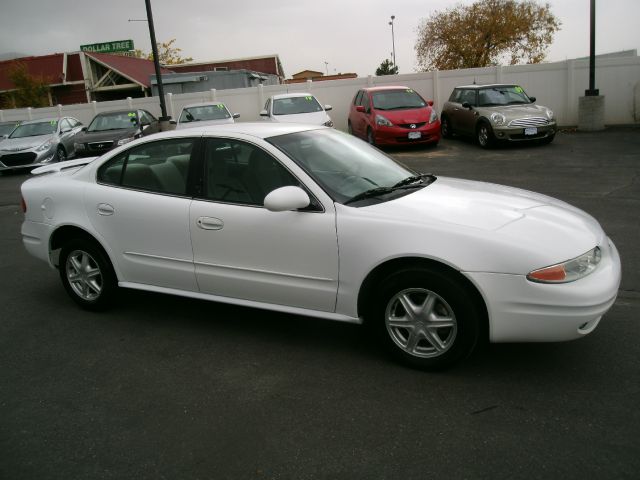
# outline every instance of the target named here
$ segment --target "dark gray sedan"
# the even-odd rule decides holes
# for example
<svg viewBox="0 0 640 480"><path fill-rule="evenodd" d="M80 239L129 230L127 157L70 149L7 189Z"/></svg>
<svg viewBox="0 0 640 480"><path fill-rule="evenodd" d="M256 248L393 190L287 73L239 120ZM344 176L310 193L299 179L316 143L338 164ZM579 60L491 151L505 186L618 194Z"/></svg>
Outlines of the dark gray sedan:
<svg viewBox="0 0 640 480"><path fill-rule="evenodd" d="M72 117L63 117L59 118L51 118L27 121L22 123L11 132L7 139L0 143L0 170L6 170L27 168L45 165L57 161L62 161L75 156L74 144L76 136L82 130L82 124L76 119Z"/></svg>
<svg viewBox="0 0 640 480"><path fill-rule="evenodd" d="M75 148L78 157L98 156L110 150L142 136L148 135L159 131L159 122L152 114L145 110L137 110L133 109L105 112L97 114L86 129L76 139Z"/></svg>
<svg viewBox="0 0 640 480"><path fill-rule="evenodd" d="M543 143L551 143L557 130L556 120L553 111L547 107L535 104L536 98L528 96L521 86L509 84L493 84L491 85L473 85L456 87L443 108L441 115L441 132L444 139L459 134L474 137L482 148L488 148L498 141L507 141L512 142L538 140Z"/></svg>

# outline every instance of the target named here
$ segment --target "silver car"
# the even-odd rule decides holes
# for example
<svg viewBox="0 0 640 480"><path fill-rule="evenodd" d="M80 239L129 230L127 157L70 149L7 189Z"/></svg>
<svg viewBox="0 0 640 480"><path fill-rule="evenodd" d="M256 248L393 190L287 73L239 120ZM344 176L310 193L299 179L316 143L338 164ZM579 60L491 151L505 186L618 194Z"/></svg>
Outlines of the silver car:
<svg viewBox="0 0 640 480"><path fill-rule="evenodd" d="M80 133L82 125L78 120L72 117L61 117L26 121L13 130L6 140L0 143L0 171L5 170L27 168L44 165L57 161L63 161L75 155L74 142L76 135Z"/></svg>
<svg viewBox="0 0 640 480"><path fill-rule="evenodd" d="M441 133L444 138L449 138L455 134L459 134L475 137L481 147L488 148L498 141L507 141L512 142L538 140L543 143L549 143L553 140L557 130L556 120L553 111L547 107L535 104L536 98L528 96L521 86L510 84L493 84L491 85L473 85L456 87L443 108L441 116Z"/></svg>

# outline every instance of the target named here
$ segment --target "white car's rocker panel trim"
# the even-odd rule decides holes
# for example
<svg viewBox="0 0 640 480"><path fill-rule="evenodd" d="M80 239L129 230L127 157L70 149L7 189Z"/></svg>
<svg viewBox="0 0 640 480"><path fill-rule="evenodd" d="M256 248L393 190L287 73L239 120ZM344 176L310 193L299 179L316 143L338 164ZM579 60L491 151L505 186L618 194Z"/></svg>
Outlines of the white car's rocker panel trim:
<svg viewBox="0 0 640 480"><path fill-rule="evenodd" d="M215 301L234 305L268 310L291 314L356 324L362 324L362 319L341 314L281 305L247 300L189 291L180 290L128 282L119 282L119 287L142 290L152 292L169 294L202 300Z"/></svg>

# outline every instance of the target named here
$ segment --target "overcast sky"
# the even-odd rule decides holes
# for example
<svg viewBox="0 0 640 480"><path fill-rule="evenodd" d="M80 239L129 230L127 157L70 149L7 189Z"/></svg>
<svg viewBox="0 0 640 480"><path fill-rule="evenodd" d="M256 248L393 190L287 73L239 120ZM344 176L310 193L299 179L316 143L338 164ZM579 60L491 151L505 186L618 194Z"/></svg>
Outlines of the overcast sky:
<svg viewBox="0 0 640 480"><path fill-rule="evenodd" d="M306 69L334 73L354 72L361 76L371 75L384 59L390 57L392 46L390 16L395 15L395 42L397 63L401 73L413 73L417 67L414 49L417 27L423 18L459 3L470 4L473 0L321 0L234 0L230 1L196 0L152 0L157 41L166 41L174 37L184 55L193 57L196 62L278 54L287 76ZM116 0L79 2L75 0L2 0L0 20L0 53L17 52L32 55L77 51L80 45L117 40L133 39L136 47L146 51L151 50L147 24L127 20L147 18L143 0ZM640 50L640 0L598 0L597 5L597 54L632 49ZM589 55L589 0L550 0L552 11L563 23L549 51L547 61L557 61Z"/></svg>

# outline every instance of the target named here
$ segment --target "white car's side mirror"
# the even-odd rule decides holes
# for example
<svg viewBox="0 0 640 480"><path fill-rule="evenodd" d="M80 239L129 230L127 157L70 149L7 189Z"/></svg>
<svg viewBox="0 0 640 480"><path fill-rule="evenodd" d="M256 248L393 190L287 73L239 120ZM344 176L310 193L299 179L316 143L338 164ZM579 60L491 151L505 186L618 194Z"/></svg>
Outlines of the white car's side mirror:
<svg viewBox="0 0 640 480"><path fill-rule="evenodd" d="M268 117L269 115L267 111L268 110L264 110L260 111L260 116L264 117Z"/></svg>
<svg viewBox="0 0 640 480"><path fill-rule="evenodd" d="M285 186L272 191L264 198L264 205L269 211L276 212L295 210L307 207L310 203L310 199L307 193L299 187L293 186Z"/></svg>
<svg viewBox="0 0 640 480"><path fill-rule="evenodd" d="M324 107L325 111L329 111L332 110L332 106L330 105L325 105Z"/></svg>

